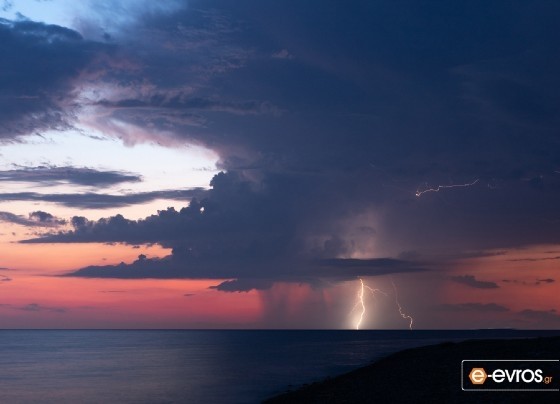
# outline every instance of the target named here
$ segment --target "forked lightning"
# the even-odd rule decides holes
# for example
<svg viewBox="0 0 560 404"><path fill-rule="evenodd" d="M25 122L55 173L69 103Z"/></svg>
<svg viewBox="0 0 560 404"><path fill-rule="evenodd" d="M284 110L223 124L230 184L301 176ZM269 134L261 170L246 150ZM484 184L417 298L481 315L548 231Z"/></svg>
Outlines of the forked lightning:
<svg viewBox="0 0 560 404"><path fill-rule="evenodd" d="M388 295L387 293L381 290L376 288L372 288L366 284L364 282L362 278L359 278L360 284L357 295L357 301L354 307L351 312L353 312L358 308L360 309L360 313L355 326L358 331L363 322L367 310L365 300L365 289L369 290L375 299L377 293L381 294L387 297ZM413 323L413 319L409 314L405 313L398 299L398 294L396 286L391 278L391 282L394 290L395 302L399 312L399 315L403 318L409 320L409 329L412 330Z"/></svg>

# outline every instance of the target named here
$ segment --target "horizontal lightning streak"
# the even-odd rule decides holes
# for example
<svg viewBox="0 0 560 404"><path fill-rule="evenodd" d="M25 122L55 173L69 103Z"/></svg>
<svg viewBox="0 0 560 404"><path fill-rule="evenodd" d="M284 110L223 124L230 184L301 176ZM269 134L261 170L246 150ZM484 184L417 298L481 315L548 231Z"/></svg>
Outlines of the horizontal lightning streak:
<svg viewBox="0 0 560 404"><path fill-rule="evenodd" d="M439 185L435 188L429 188L425 190L421 191L418 188L415 194L417 198L424 194L430 192L438 192L443 189L453 188L468 187L472 186L479 182L479 178L473 181L474 182L463 184L441 185Z"/></svg>

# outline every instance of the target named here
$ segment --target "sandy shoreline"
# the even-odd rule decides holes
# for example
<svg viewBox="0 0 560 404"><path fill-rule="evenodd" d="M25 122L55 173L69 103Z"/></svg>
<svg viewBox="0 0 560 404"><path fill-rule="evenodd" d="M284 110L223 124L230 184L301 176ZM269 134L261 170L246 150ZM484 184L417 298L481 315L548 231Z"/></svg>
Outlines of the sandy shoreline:
<svg viewBox="0 0 560 404"><path fill-rule="evenodd" d="M461 360L469 359L560 359L560 337L541 338L502 340L471 340L458 343L446 343L401 351L380 360L372 364L342 375L304 386L297 390L268 399L264 402L270 404L295 403L475 403L560 403L560 392L466 392L461 390ZM558 374L554 385L558 387Z"/></svg>

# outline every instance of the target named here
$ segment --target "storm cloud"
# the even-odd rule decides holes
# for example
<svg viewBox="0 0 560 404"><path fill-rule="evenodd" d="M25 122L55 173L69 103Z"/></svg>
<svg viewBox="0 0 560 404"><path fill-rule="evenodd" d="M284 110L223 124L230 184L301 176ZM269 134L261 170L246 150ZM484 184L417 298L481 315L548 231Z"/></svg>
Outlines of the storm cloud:
<svg viewBox="0 0 560 404"><path fill-rule="evenodd" d="M35 183L45 185L53 185L63 183L96 187L111 185L127 182L137 182L141 181L141 176L133 174L121 172L97 170L84 167L75 167L39 166L37 167L24 167L11 170L0 171L0 181L11 181Z"/></svg>
<svg viewBox="0 0 560 404"><path fill-rule="evenodd" d="M162 259L148 259L141 255L138 260L129 265L84 268L70 274L74 276L128 278L236 278L265 279L269 284L274 280L313 283L312 279L323 278L344 280L362 276L372 276L426 270L426 266L421 263L389 258L367 259L344 258L361 244L367 245L376 232L359 222L353 231L355 240L344 240L337 235L339 229L329 223L322 227L305 218L310 208L305 207L307 195L305 190L289 204L282 196L283 188L274 182L257 184L235 173L221 173L214 177L211 189L205 192L203 199L193 199L188 206L178 211L170 207L142 220L129 220L120 215L92 222L84 217L74 217L71 221L73 230L26 241L35 243L48 242L123 242L131 244L157 243L172 250L172 255ZM232 288L240 283L224 284L219 289Z"/></svg>
<svg viewBox="0 0 560 404"><path fill-rule="evenodd" d="M144 15L134 35L124 35L125 54L140 65L136 71L128 72L141 87L128 86L117 96L100 98L94 102L102 128L108 122L153 128L153 140L159 142L182 140L202 144L219 153L220 167L260 185L285 187L281 196L290 205L297 200L309 220L326 221L320 210L332 208L356 216L366 210L383 211L384 221L376 226L384 246L399 246L402 251L440 245L459 250L498 248L548 242L560 236L558 229L546 220L555 216L560 197L559 152L554 133L558 123L559 96L551 90L557 82L554 67L560 67L560 60L552 50L559 39L549 18L559 7L549 4L538 7L493 5L461 6L452 11L435 5L407 3L409 13L386 1L375 6L360 2L342 6L335 1L278 4L213 1L213 7L200 5L169 14ZM139 135L129 132L119 134L130 143L149 141L150 133ZM541 23L525 25L529 14ZM418 190L438 189L442 190L415 196ZM287 26L276 24L278 18L292 22ZM422 35L417 35L419 21L424 21ZM284 52L291 58L269 57ZM307 32L312 18L314 34ZM539 209L540 220L535 220L534 210ZM488 21L481 16L490 14L496 16ZM474 184L463 188L452 188L459 184ZM339 18L352 24L338 24Z"/></svg>
<svg viewBox="0 0 560 404"><path fill-rule="evenodd" d="M39 131L52 129L59 130L72 127L77 106L73 92L75 81L100 54L111 51L109 46L85 40L79 33L68 28L31 21L23 18L17 21L0 19L0 52L3 56L0 61L0 87L2 91L0 98L0 139L8 140Z"/></svg>
<svg viewBox="0 0 560 404"><path fill-rule="evenodd" d="M46 212L40 211L36 211L30 213L27 218L23 216L14 214L9 212L0 212L0 221L3 221L25 226L38 227L57 227L66 224L66 220L57 218L51 214Z"/></svg>
<svg viewBox="0 0 560 404"><path fill-rule="evenodd" d="M122 207L140 203L143 203L157 199L189 200L194 197L204 195L205 189L188 189L186 190L169 190L121 194L117 195L113 194L89 193L62 194L46 194L31 192L7 193L0 193L0 201L39 201L52 202L71 207L94 209L102 209L116 207Z"/></svg>
<svg viewBox="0 0 560 404"><path fill-rule="evenodd" d="M62 128L73 114L71 89L85 88L83 106L89 113L75 116L83 125L122 139L127 146L149 141L171 147L181 143L201 145L218 153L221 172L213 178L210 190L156 191L129 195L0 193L0 200L48 201L81 208L118 207L160 198L192 201L185 208L161 211L138 221L117 215L97 221L75 216L72 231L48 235L28 242L94 242L157 243L172 249L172 255L161 259L140 259L128 265L80 268L72 275L94 277L220 277L231 279L216 287L220 290L263 289L272 280L348 277L428 270L427 263L396 259L408 251L443 251L452 254L559 242L560 230L556 223L560 201L560 145L557 132L560 114L558 32L556 18L560 4L527 5L523 2L460 4L449 8L438 3L306 1L215 1L194 1L172 13L147 13L137 17L137 22L114 36L118 56L105 49L113 48L84 40L76 31L30 22L4 22L6 53L14 53L11 43L38 48L47 61L47 74L40 76L17 57L5 63L18 82L35 75L29 87L12 89L7 79L0 83L19 106L0 115L6 133L22 133L44 128ZM496 289L498 284L468 275L445 278L473 288ZM73 172L73 181L100 182L101 175L83 172ZM113 66L125 66L114 71L91 61L101 50ZM60 66L52 51L63 54L67 63ZM97 72L84 80L79 71ZM124 179L116 173L108 182Z"/></svg>

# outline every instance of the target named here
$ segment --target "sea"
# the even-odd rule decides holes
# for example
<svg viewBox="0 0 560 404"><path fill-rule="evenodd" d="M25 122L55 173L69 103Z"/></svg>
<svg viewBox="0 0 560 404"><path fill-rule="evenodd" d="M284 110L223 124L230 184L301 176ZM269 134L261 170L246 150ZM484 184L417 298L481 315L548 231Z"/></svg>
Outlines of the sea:
<svg viewBox="0 0 560 404"><path fill-rule="evenodd" d="M257 403L272 396L303 385L352 370L400 350L444 342L478 338L517 338L560 335L560 331L475 330L463 331L375 331L207 330L0 330L0 403Z"/></svg>

